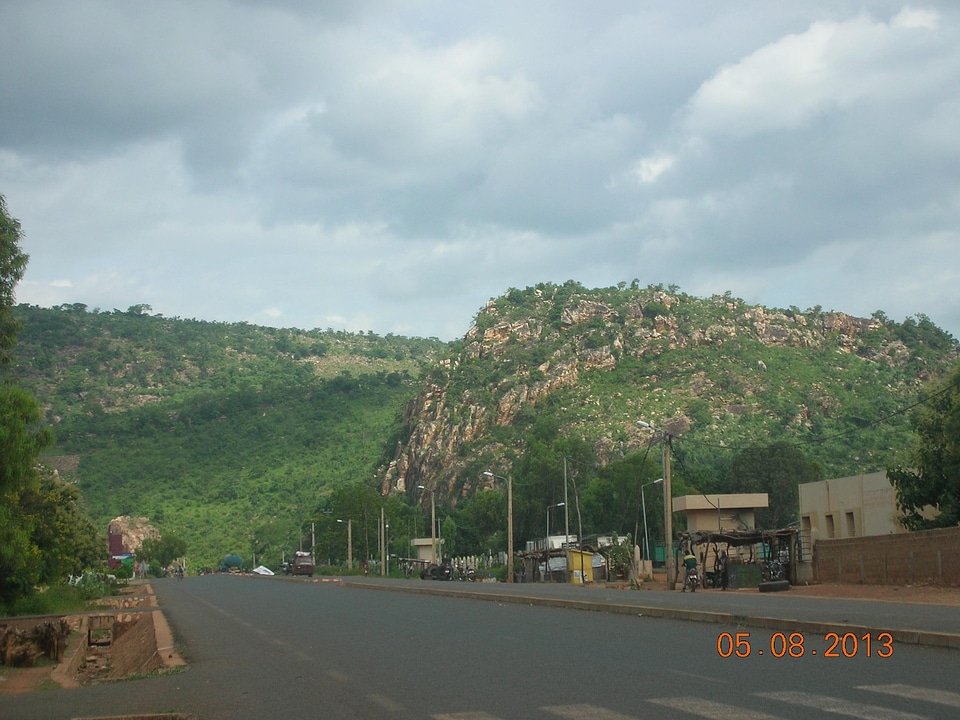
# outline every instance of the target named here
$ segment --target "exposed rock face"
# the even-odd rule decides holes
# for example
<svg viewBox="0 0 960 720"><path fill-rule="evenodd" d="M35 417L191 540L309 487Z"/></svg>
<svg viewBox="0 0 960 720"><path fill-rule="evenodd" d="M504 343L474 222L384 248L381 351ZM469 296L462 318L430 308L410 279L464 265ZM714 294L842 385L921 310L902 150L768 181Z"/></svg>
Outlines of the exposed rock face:
<svg viewBox="0 0 960 720"><path fill-rule="evenodd" d="M129 553L134 553L139 550L144 540L149 539L159 540L161 536L160 532L149 523L149 518L141 517L120 516L111 521L108 526L108 534L121 536L124 550Z"/></svg>
<svg viewBox="0 0 960 720"><path fill-rule="evenodd" d="M560 390L581 386L590 373L615 371L624 360L643 363L647 373L633 388L641 396L626 403L637 412L648 406L670 434L685 432L698 423L768 411L755 398L764 387L774 349L818 350L854 354L865 361L901 367L915 360L909 348L893 337L876 338L885 331L882 318L863 319L837 312L768 310L725 295L702 300L656 288L633 292L569 290L565 287L540 286L488 303L464 338L460 353L437 366L419 396L407 406L404 419L411 433L407 442L398 443L395 456L384 470L382 492L402 492L421 485L435 492L437 501L453 505L484 480L479 476L485 468L506 474L508 467L486 467L492 459L501 462L518 448L499 448L492 437L494 428L510 426ZM601 462L636 450L651 439L623 417L609 421L621 429L601 428L591 439ZM771 357L754 358L734 383L714 381L714 373L724 376L727 346L742 347L744 343L771 349ZM658 375L685 376L685 384L670 391L690 400L704 398L710 408L693 420L663 396ZM669 353L675 350L698 350L701 366L675 367ZM823 414L834 411L821 387L808 388L809 400ZM789 424L802 425L810 421L809 407L798 403ZM600 406L603 398L578 396L577 403ZM716 351L715 361L702 360ZM578 432L576 423L565 430Z"/></svg>

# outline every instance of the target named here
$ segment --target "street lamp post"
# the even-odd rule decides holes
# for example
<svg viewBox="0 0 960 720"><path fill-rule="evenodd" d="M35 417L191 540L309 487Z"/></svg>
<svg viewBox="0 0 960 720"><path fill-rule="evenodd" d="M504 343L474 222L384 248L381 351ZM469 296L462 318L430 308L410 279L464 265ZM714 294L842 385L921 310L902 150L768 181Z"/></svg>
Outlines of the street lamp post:
<svg viewBox="0 0 960 720"><path fill-rule="evenodd" d="M548 505L546 511L546 526L545 549L545 570L544 575L546 580L550 578L549 562L550 552L550 509L552 508L565 506L565 502L561 502L556 504Z"/></svg>
<svg viewBox="0 0 960 720"><path fill-rule="evenodd" d="M497 479L503 480L507 482L508 494L508 516L507 520L508 528L508 575L506 580L509 584L514 582L514 546L513 513L512 480L495 474L489 471L484 471L483 475Z"/></svg>
<svg viewBox="0 0 960 720"><path fill-rule="evenodd" d="M649 538L647 522L647 518L645 504L644 488L651 485L663 483L663 477L656 480L642 485L641 488L642 506L643 512L645 545L644 555L645 559L651 561L651 572L652 570L652 559L650 551Z"/></svg>
<svg viewBox="0 0 960 720"><path fill-rule="evenodd" d="M667 584L672 590L676 582L676 570L672 555L672 492L670 463L671 459L670 447L672 435L641 420L636 424L643 428L650 429L658 433L660 440L662 460L664 495L664 524L667 578Z"/></svg>

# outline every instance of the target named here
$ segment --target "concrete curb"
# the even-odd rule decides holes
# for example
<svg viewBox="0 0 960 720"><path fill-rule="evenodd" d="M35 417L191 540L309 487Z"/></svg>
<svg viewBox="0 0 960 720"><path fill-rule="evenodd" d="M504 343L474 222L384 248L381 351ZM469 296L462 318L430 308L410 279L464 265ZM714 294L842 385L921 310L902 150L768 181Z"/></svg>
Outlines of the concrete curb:
<svg viewBox="0 0 960 720"><path fill-rule="evenodd" d="M773 617L753 616L729 613L650 606L629 605L581 600L525 596L441 588L432 586L417 587L342 581L343 587L423 594L587 611L612 613L662 619L724 624L825 637L827 633L855 633L861 637L868 633L875 637L881 633L888 633L898 643L960 650L960 634L903 629L876 628L868 626Z"/></svg>
<svg viewBox="0 0 960 720"><path fill-rule="evenodd" d="M153 624L156 647L156 652L160 659L164 668L167 669L184 666L186 663L176 650L173 639L173 634L163 613L159 608L152 586L146 584L147 590L150 599L148 604L154 609L151 613Z"/></svg>

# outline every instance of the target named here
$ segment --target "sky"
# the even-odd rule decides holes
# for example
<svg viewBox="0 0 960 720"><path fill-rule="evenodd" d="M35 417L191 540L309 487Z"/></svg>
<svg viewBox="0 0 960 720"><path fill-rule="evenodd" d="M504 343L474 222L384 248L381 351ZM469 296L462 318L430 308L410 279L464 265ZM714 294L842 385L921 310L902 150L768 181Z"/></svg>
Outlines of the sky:
<svg viewBox="0 0 960 720"><path fill-rule="evenodd" d="M235 0L140 2L129 0L0 0L0 192L22 227L29 264L16 300L45 307L77 303L105 311L143 304L166 317L454 339L463 335L486 302L513 288L574 280L591 289L627 283L675 285L692 296L732 295L771 308L823 308L866 318L878 310L897 321L922 314L960 338L960 2L944 1L750 0L488 2Z"/></svg>

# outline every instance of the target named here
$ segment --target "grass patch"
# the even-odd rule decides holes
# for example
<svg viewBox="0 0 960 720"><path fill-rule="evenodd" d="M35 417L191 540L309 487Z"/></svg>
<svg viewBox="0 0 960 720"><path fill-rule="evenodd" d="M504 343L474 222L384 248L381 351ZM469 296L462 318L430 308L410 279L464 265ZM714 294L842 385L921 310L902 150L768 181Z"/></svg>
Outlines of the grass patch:
<svg viewBox="0 0 960 720"><path fill-rule="evenodd" d="M10 617L40 615L59 615L94 609L93 601L99 598L118 594L119 586L111 581L88 575L75 586L67 583L39 588L31 595L21 598L9 606L0 604L0 616Z"/></svg>

